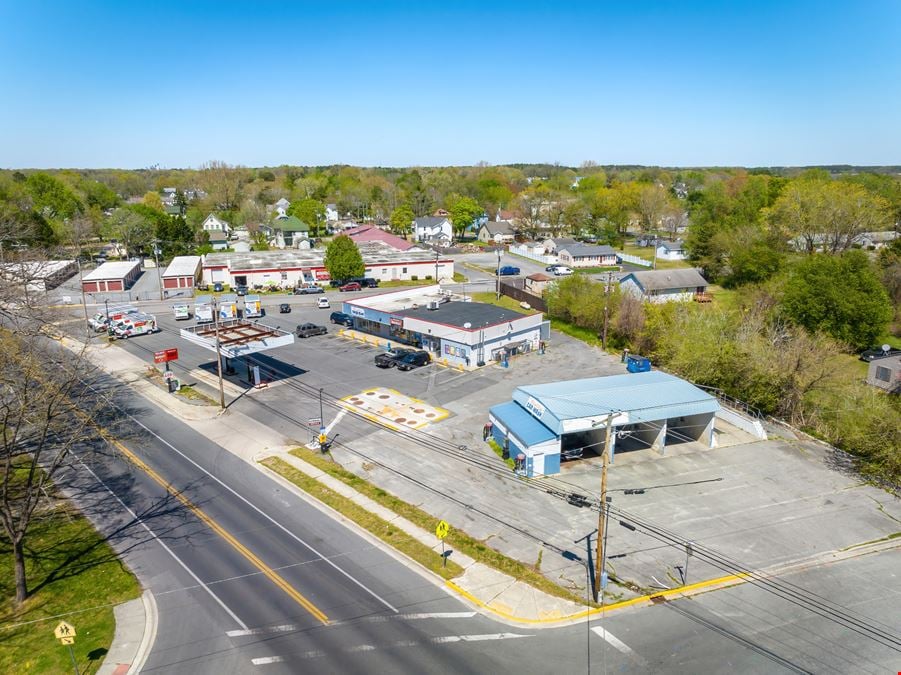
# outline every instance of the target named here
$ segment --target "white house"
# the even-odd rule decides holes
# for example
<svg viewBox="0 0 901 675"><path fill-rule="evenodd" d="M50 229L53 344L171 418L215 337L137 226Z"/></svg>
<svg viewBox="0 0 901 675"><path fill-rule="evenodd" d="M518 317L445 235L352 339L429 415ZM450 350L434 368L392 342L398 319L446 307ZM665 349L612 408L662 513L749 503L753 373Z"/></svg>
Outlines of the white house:
<svg viewBox="0 0 901 675"><path fill-rule="evenodd" d="M487 221L482 224L478 231L478 238L481 242L498 244L505 243L512 243L514 240L514 227L512 223L508 221Z"/></svg>
<svg viewBox="0 0 901 675"><path fill-rule="evenodd" d="M598 267L606 267L618 265L619 260L615 250L607 245L590 245L576 242L567 244L558 245L557 252L559 263L575 268Z"/></svg>
<svg viewBox="0 0 901 675"><path fill-rule="evenodd" d="M336 223L339 219L339 214L337 206L335 203L326 204L326 222L331 223Z"/></svg>
<svg viewBox="0 0 901 675"><path fill-rule="evenodd" d="M672 301L710 301L707 292L707 282L696 268L683 269L637 271L627 274L619 280L621 289L645 301L656 303Z"/></svg>
<svg viewBox="0 0 901 675"><path fill-rule="evenodd" d="M670 241L662 240L657 243L657 248L656 253L658 258L663 260L678 261L687 259L688 254L684 247L683 241Z"/></svg>
<svg viewBox="0 0 901 675"><path fill-rule="evenodd" d="M414 241L426 243L433 243L447 245L453 241L453 229L451 221L447 217L441 216L426 216L417 218L413 222L413 235Z"/></svg>
<svg viewBox="0 0 901 675"><path fill-rule="evenodd" d="M290 201L282 196L272 207L272 211L273 209L277 214L277 216L286 216L287 210L290 206Z"/></svg>
<svg viewBox="0 0 901 675"><path fill-rule="evenodd" d="M202 230L209 232L217 231L223 233L228 237L231 233L232 229L228 222L210 213L202 223Z"/></svg>

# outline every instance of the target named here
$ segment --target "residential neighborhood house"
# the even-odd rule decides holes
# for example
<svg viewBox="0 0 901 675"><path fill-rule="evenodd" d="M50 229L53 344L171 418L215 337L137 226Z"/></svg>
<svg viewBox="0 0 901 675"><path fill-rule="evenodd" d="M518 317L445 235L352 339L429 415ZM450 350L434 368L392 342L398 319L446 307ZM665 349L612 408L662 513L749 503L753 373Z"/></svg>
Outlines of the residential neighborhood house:
<svg viewBox="0 0 901 675"><path fill-rule="evenodd" d="M210 213L202 223L202 230L207 232L218 231L224 233L227 237L231 235L232 228L228 222Z"/></svg>
<svg viewBox="0 0 901 675"><path fill-rule="evenodd" d="M339 219L339 214L336 203L330 203L326 205L326 221L329 223L336 223Z"/></svg>
<svg viewBox="0 0 901 675"><path fill-rule="evenodd" d="M592 245L575 242L566 244L557 248L558 262L573 268L600 267L614 266L618 264L618 258L615 250L607 245Z"/></svg>
<svg viewBox="0 0 901 675"><path fill-rule="evenodd" d="M542 296L548 284L552 282L553 278L543 273L539 272L525 277L524 282L524 290L535 295Z"/></svg>
<svg viewBox="0 0 901 675"><path fill-rule="evenodd" d="M627 274L619 281L622 289L645 301L656 303L672 301L708 301L707 288L708 284L698 270L693 268L686 269L638 271Z"/></svg>
<svg viewBox="0 0 901 675"><path fill-rule="evenodd" d="M891 393L897 394L901 393L901 355L875 359L869 363L866 382L871 385L885 390Z"/></svg>
<svg viewBox="0 0 901 675"><path fill-rule="evenodd" d="M449 245L453 240L453 229L452 224L448 217L444 216L425 216L414 219L413 223L413 235L414 241L418 242L445 245Z"/></svg>
<svg viewBox="0 0 901 675"><path fill-rule="evenodd" d="M280 249L289 248L297 248L302 242L306 241L309 247L309 226L294 215L290 216L280 216L272 220L270 224L272 231L272 235L271 244Z"/></svg>
<svg viewBox="0 0 901 675"><path fill-rule="evenodd" d="M405 251L414 248L415 244L382 229L372 225L364 225L346 231L345 233L358 244L362 242L380 241L399 251Z"/></svg>
<svg viewBox="0 0 901 675"><path fill-rule="evenodd" d="M514 227L512 223L508 221L487 221L482 224L478 231L477 237L479 241L496 244L511 243L514 241Z"/></svg>
<svg viewBox="0 0 901 675"><path fill-rule="evenodd" d="M674 241L662 240L657 243L656 254L659 259L671 261L679 261L687 259L688 254L684 247L683 242L679 241Z"/></svg>

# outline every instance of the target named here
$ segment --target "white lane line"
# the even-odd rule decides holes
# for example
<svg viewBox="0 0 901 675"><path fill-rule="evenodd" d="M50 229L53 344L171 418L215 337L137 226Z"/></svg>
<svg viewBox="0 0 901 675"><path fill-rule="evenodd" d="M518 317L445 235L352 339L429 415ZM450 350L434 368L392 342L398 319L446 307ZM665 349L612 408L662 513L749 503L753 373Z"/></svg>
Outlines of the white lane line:
<svg viewBox="0 0 901 675"><path fill-rule="evenodd" d="M345 408L341 408L333 419L326 428L326 434L331 436L331 431L340 421L347 414L347 410Z"/></svg>
<svg viewBox="0 0 901 675"><path fill-rule="evenodd" d="M332 561L319 551L229 486L216 476L212 474L144 424L138 419L120 407L111 403L139 426L217 483L243 502L252 509L296 541L307 548L322 560L395 613L399 613L399 610L367 586Z"/></svg>
<svg viewBox="0 0 901 675"><path fill-rule="evenodd" d="M332 628L343 625L351 625L359 623L375 623L393 621L409 621L435 619L463 619L472 618L477 614L473 612L425 613L403 614L391 616L371 616L332 622L328 626ZM282 633L302 630L306 627L295 624L282 624L248 629L227 631L226 636L231 637L240 637Z"/></svg>
<svg viewBox="0 0 901 675"><path fill-rule="evenodd" d="M627 645L600 626L597 626L590 629L595 633L609 643L609 644L622 653L632 657L640 662L644 663L645 661L641 656L636 653Z"/></svg>
<svg viewBox="0 0 901 675"><path fill-rule="evenodd" d="M173 557L187 572L219 605L241 628L246 630L247 626L206 584L189 568L187 564L176 555L141 518L116 495L78 455L72 452L72 454L77 460L98 482L128 512L136 522L140 524L163 549Z"/></svg>
<svg viewBox="0 0 901 675"><path fill-rule="evenodd" d="M529 635L510 633L499 633L494 634L442 636L423 641L397 641L380 646L368 644L357 645L340 650L338 653L361 653L375 651L379 649L391 649L416 647L426 645L448 644L466 642L476 642L534 637ZM250 661L254 665L263 665L275 663L283 663L289 658L293 661L298 660L306 660L320 658L327 656L327 652L320 650L311 650L294 654L289 657L273 656L255 658Z"/></svg>

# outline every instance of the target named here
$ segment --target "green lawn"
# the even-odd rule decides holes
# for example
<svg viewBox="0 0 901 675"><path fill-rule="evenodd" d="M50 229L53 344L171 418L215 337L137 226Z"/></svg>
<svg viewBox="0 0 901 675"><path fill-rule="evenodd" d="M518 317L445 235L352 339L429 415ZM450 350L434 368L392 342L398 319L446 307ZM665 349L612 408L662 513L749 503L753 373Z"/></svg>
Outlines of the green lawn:
<svg viewBox="0 0 901 675"><path fill-rule="evenodd" d="M139 597L141 591L137 581L88 521L66 502L58 502L56 509L37 521L27 542L28 556L26 561L31 596L20 609L14 606L13 559L8 542L0 540L3 572L0 576L0 594L2 605L0 625L0 673L72 673L69 651L53 635L53 630L62 618L75 627L77 634L74 649L80 673L95 673L112 641L115 627L113 605Z"/></svg>
<svg viewBox="0 0 901 675"><path fill-rule="evenodd" d="M495 305L527 314L531 313L535 313L535 310L525 310L520 306L520 302L507 296L501 295L500 300L496 300L496 292L477 292L466 294L473 299L471 301L486 303Z"/></svg>

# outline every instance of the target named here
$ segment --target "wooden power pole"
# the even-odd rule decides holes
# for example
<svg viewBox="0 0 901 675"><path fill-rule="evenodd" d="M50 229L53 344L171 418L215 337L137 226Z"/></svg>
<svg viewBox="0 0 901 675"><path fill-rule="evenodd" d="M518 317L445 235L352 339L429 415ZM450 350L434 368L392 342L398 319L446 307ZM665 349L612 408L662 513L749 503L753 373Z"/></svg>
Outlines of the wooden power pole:
<svg viewBox="0 0 901 675"><path fill-rule="evenodd" d="M604 570L604 556L605 528L607 517L607 477L610 455L610 448L613 416L611 412L607 418L607 425L602 460L601 489L601 508L599 512L597 541L594 599L597 603L602 583L602 574Z"/></svg>

